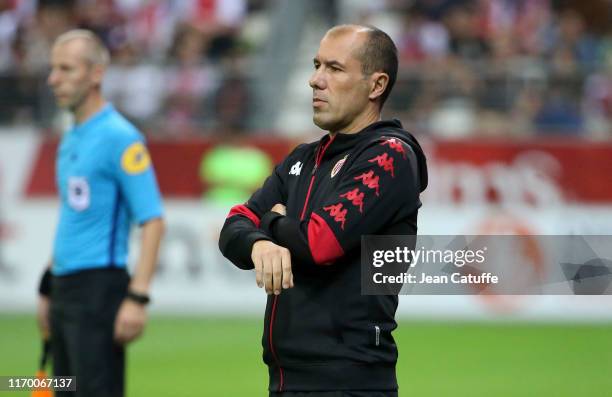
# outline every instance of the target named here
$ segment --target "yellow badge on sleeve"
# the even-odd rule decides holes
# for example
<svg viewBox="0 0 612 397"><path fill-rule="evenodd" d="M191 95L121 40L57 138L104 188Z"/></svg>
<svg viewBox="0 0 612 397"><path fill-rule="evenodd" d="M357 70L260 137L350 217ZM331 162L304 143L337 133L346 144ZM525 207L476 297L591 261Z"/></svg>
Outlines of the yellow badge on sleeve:
<svg viewBox="0 0 612 397"><path fill-rule="evenodd" d="M148 169L151 163L150 157L148 152L145 146L141 142L137 142L130 145L123 153L121 159L121 164L122 168L126 173L131 174L137 174L143 172Z"/></svg>

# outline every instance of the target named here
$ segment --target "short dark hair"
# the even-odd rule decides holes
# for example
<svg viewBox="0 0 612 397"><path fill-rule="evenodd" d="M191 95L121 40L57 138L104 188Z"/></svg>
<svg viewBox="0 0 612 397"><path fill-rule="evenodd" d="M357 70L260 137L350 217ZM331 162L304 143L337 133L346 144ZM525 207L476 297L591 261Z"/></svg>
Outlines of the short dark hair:
<svg viewBox="0 0 612 397"><path fill-rule="evenodd" d="M397 77L398 65L398 51L393 41L387 33L373 26L367 26L367 38L361 48L356 51L355 55L362 64L362 73L365 75L370 75L375 72L385 72L389 77L389 81L387 86L381 97L380 109L381 110L393 87Z"/></svg>

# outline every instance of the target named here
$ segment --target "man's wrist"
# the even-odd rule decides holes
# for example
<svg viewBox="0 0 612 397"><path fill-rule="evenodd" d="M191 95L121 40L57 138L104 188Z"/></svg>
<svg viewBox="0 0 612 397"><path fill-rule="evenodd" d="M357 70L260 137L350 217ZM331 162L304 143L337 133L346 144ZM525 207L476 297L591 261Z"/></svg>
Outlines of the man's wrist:
<svg viewBox="0 0 612 397"><path fill-rule="evenodd" d="M150 283L147 278L140 274L133 275L128 287L129 290L138 293L147 295L149 293L149 289Z"/></svg>
<svg viewBox="0 0 612 397"><path fill-rule="evenodd" d="M126 299L144 306L149 304L151 300L149 295L148 293L138 292L131 289L128 289L127 293L126 294Z"/></svg>
<svg viewBox="0 0 612 397"><path fill-rule="evenodd" d="M255 243L262 240L267 241L273 241L273 240L270 236L263 232L264 231L259 230L259 231L254 232L245 237L245 243L249 248L249 256L252 251L252 249Z"/></svg>

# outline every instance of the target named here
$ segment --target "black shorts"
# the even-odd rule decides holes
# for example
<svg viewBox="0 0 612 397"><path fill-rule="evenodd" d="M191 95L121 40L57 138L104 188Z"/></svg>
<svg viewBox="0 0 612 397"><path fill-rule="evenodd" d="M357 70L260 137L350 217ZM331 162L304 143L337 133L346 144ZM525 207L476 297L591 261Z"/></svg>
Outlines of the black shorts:
<svg viewBox="0 0 612 397"><path fill-rule="evenodd" d="M398 397L398 391L328 391L326 392L270 392L269 397Z"/></svg>
<svg viewBox="0 0 612 397"><path fill-rule="evenodd" d="M54 277L52 281L50 318L51 324L51 348L53 364L53 372L55 376L76 376L76 392L55 393L56 397L67 396L108 397L120 397L124 395L125 354L123 346L114 343L114 323L118 309L126 294L130 278L124 269L109 268L83 271L73 275Z"/></svg>

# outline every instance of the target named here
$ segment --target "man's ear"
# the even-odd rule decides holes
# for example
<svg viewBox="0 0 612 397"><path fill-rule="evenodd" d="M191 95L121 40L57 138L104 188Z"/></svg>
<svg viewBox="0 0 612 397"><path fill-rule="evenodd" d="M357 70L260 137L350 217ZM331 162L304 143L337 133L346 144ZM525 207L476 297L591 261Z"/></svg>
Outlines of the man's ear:
<svg viewBox="0 0 612 397"><path fill-rule="evenodd" d="M370 89L369 100L375 100L381 96L385 91L389 83L389 75L383 72L376 72L371 75L370 80Z"/></svg>
<svg viewBox="0 0 612 397"><path fill-rule="evenodd" d="M105 71L105 66L99 65L93 65L92 68L92 79L95 85L101 86L102 84L103 79Z"/></svg>

